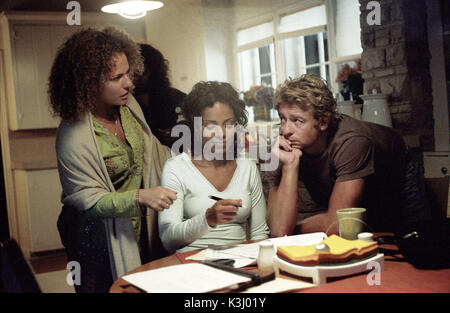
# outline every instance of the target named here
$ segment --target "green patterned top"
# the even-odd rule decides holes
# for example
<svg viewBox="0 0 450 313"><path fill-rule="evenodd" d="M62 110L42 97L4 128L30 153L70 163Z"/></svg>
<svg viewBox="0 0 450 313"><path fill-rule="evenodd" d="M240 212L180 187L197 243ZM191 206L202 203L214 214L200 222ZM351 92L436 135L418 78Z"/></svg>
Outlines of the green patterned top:
<svg viewBox="0 0 450 313"><path fill-rule="evenodd" d="M139 243L141 224L140 213L137 198L137 192L142 183L143 161L143 154L144 146L142 130L141 126L126 106L120 106L120 113L121 122L128 145L107 129L97 120L93 117L93 124L96 137L99 146L111 181L116 191L101 198L89 212L90 217L106 218L109 217L131 217L136 236L137 242Z"/></svg>

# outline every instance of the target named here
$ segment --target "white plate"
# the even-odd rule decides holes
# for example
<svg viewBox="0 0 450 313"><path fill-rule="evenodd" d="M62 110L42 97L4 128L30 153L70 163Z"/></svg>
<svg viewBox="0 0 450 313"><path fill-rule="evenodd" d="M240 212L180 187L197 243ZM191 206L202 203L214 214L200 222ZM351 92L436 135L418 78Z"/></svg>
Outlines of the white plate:
<svg viewBox="0 0 450 313"><path fill-rule="evenodd" d="M276 254L274 257L274 267L277 274L281 270L299 277L307 277L312 278L314 284L325 284L328 277L338 277L351 275L366 272L374 269L381 271L384 269L384 254L379 253L375 255L358 261L354 260L345 263L333 265L332 264L328 265L306 266L297 265L286 261L280 258Z"/></svg>

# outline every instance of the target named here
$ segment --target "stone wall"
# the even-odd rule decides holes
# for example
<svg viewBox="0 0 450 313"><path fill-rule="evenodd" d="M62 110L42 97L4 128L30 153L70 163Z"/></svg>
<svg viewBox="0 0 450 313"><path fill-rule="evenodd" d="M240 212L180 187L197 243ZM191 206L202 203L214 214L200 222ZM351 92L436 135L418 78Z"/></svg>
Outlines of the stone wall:
<svg viewBox="0 0 450 313"><path fill-rule="evenodd" d="M362 71L365 82L364 87L364 94L369 94L376 88L378 92L391 94L389 101L393 127L401 131L404 136L418 138L420 143L420 148L424 151L430 151L434 149L433 108L431 82L429 67L430 56L428 48L426 13L426 0L378 0L380 7L380 25L369 25L368 18L374 15L374 9L367 9L368 0L359 0L361 5L360 9L361 41L363 50L362 57Z"/></svg>

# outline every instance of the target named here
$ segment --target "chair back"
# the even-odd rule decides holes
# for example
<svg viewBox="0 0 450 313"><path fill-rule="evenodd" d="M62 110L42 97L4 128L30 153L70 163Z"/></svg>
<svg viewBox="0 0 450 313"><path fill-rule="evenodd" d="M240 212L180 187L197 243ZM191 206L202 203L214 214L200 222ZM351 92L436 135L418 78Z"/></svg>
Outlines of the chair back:
<svg viewBox="0 0 450 313"><path fill-rule="evenodd" d="M9 239L3 242L0 242L0 292L7 293L41 293L41 290L34 275L21 250L16 241L12 239Z"/></svg>

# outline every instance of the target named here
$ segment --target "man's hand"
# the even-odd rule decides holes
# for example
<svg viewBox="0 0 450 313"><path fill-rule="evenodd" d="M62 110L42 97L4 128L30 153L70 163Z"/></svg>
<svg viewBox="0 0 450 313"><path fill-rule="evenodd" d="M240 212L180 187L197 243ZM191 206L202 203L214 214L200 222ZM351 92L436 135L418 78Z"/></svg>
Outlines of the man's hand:
<svg viewBox="0 0 450 313"><path fill-rule="evenodd" d="M300 147L296 146L292 146L290 141L282 136L279 136L276 141L270 153L277 158L278 158L282 165L294 166L298 166L300 158L301 158L302 154Z"/></svg>
<svg viewBox="0 0 450 313"><path fill-rule="evenodd" d="M292 146L291 142L282 136L279 136L274 145L271 152L273 157L278 158L281 163L282 169L281 178L279 186L273 186L269 191L266 221L270 229L271 237L277 237L292 234L297 222L298 214L298 180L300 159L302 155L302 151L299 146Z"/></svg>

